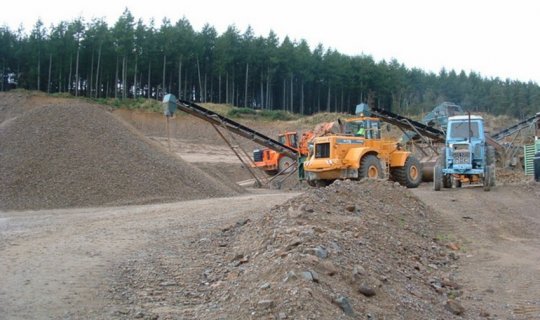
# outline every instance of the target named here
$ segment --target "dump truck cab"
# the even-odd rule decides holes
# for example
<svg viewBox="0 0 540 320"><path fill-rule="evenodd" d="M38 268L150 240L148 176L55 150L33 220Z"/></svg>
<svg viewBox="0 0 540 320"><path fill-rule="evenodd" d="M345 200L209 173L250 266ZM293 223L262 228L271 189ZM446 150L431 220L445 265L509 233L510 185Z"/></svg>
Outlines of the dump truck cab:
<svg viewBox="0 0 540 320"><path fill-rule="evenodd" d="M253 160L254 166L262 170L269 175L274 175L282 171L287 172L294 169L293 165L296 161L288 156L268 148L264 148L262 149L255 149L253 152ZM282 144L290 147L296 150L301 154L301 150L299 149L298 132L286 132L278 135L278 141Z"/></svg>
<svg viewBox="0 0 540 320"><path fill-rule="evenodd" d="M365 111L357 112L358 117L340 121L341 133L314 138L308 159L304 163L305 177L309 184L317 186L325 185L337 179L388 178L392 178L408 187L417 187L421 180L421 170L419 162L408 152L401 149L396 140L383 138L381 132L381 120L377 118L364 115Z"/></svg>

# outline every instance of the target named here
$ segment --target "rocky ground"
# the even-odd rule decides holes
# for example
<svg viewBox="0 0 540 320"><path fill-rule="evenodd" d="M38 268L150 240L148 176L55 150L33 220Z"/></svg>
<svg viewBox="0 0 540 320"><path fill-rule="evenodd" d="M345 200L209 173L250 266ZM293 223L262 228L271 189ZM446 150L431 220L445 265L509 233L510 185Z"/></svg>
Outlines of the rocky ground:
<svg viewBox="0 0 540 320"><path fill-rule="evenodd" d="M498 170L498 185L489 193L473 186L434 192L429 184L423 184L417 189L407 189L388 181L339 181L325 188L312 189L292 179L284 183L284 190L253 189L242 195L229 183L250 179L246 171L223 146L211 127L185 117L178 117L172 125L172 151L188 161L180 164L184 170L174 174L189 180L198 175L208 176L234 195L215 198L216 193L203 193L202 200L189 200L189 190L185 188L184 201L131 206L74 208L31 211L0 211L0 275L0 315L10 319L348 319L540 319L540 237L540 185L518 171ZM75 105L75 111L87 104L74 100L15 93L0 95L0 135L15 131L10 126L27 113ZM120 116L153 141L167 154L163 118L158 115L121 112ZM267 134L287 129L292 123L250 123ZM41 126L39 117L27 126L51 134L56 131ZM70 139L64 139L66 145L76 140L76 134L68 129ZM28 157L32 149L19 155L29 160L43 158ZM20 194L19 204L33 196ZM41 137L42 147L50 142ZM75 127L85 128L84 122Z"/></svg>
<svg viewBox="0 0 540 320"><path fill-rule="evenodd" d="M407 190L395 183L384 181L367 181L361 182L343 181L321 189L312 189L260 215L241 219L214 232L187 239L171 233L165 250L154 245L138 255L152 258L132 260L118 268L114 298L121 304L129 304L125 317L216 319L224 318L303 319L389 318L396 319L441 318L449 319L463 313L459 300L462 287L453 277L460 254L447 248L445 243L435 237L432 219L434 212ZM194 267L186 270L186 263Z"/></svg>

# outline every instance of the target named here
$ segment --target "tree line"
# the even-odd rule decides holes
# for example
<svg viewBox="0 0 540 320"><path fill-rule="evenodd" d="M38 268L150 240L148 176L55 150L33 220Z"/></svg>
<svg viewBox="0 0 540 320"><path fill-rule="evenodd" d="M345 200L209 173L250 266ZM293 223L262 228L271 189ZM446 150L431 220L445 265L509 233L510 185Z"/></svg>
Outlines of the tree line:
<svg viewBox="0 0 540 320"><path fill-rule="evenodd" d="M226 103L242 107L282 110L305 114L320 112L353 112L356 104L364 102L405 114L416 114L429 111L441 101L450 101L462 105L466 110L481 111L523 118L538 111L540 104L540 87L534 82L525 83L508 79L486 78L475 72L468 73L442 69L438 74L408 67L396 60L376 62L370 55L349 56L320 44L312 50L305 40L296 41L286 37L281 41L272 30L266 37L256 36L250 26L242 32L232 25L221 35L208 23L199 31L194 30L188 19L183 18L174 23L165 18L158 28L152 20L149 24L135 18L127 8L111 27L102 18L86 22L81 18L60 22L47 28L39 19L28 35L23 29L13 30L5 26L0 27L0 73L2 77L0 91L14 86L51 93L67 93L94 98L149 98L160 99L164 93L173 93L183 99L201 102Z"/></svg>

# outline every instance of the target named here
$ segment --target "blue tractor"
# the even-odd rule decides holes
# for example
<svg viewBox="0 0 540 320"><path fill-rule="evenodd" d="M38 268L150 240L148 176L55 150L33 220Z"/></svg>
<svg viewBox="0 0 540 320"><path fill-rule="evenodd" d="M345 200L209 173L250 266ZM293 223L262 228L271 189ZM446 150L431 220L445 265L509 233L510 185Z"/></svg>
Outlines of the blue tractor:
<svg viewBox="0 0 540 320"><path fill-rule="evenodd" d="M469 114L449 117L447 127L445 145L441 151L439 160L434 168L434 190L439 191L441 187L448 188L454 186L458 188L464 185L471 185L482 184L485 191L489 191L495 183L494 149L486 144L483 118L479 116Z"/></svg>

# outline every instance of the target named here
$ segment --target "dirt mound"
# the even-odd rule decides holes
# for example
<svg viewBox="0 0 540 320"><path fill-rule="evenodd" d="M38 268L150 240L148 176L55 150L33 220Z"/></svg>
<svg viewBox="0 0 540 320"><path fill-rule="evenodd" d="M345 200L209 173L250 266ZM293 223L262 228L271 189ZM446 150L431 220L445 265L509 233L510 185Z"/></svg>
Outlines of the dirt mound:
<svg viewBox="0 0 540 320"><path fill-rule="evenodd" d="M170 154L103 109L94 105L73 101L73 105L62 104L38 107L5 121L0 128L0 209L5 210L41 209L143 203L235 195L243 191L236 184L216 180L193 166Z"/></svg>
<svg viewBox="0 0 540 320"><path fill-rule="evenodd" d="M230 242L225 267L207 272L208 282L220 289L213 292L215 300L224 301L225 314L235 314L241 318L255 315L259 317L336 319L362 315L374 318L451 318L452 314L446 310L446 295L458 295L459 287L444 270L457 258L434 242L429 217L433 212L407 190L391 182L379 181L365 181L360 183L349 181L338 181L327 188L314 190L274 209L261 220L246 223L244 227L233 227L214 238L219 243ZM240 313L227 305L246 305Z"/></svg>
<svg viewBox="0 0 540 320"><path fill-rule="evenodd" d="M503 168L496 168L496 185L511 184L526 184L533 179L532 176L526 176L523 170L519 169Z"/></svg>
<svg viewBox="0 0 540 320"><path fill-rule="evenodd" d="M313 189L258 217L243 220L216 233L192 240L187 250L171 249L164 253L152 252L146 253L150 261L141 260L142 255L137 256L136 262L117 268L123 271L121 283L116 285L117 301L126 299L133 316L138 313L161 318L241 319L346 319L350 317L366 319L451 319L463 311L458 298L462 293L451 273L459 256L448 249L434 233L433 211L406 189L391 182L370 180L361 182L337 181L327 188ZM188 271L177 266L186 259L194 260ZM145 279L143 285L136 279Z"/></svg>

